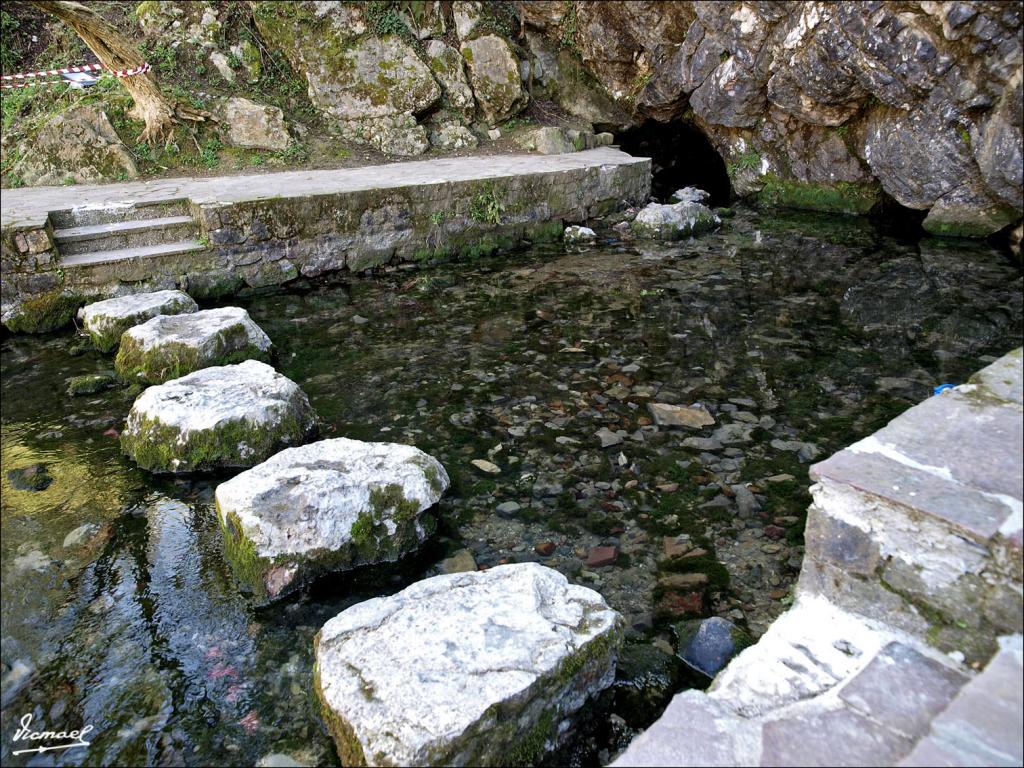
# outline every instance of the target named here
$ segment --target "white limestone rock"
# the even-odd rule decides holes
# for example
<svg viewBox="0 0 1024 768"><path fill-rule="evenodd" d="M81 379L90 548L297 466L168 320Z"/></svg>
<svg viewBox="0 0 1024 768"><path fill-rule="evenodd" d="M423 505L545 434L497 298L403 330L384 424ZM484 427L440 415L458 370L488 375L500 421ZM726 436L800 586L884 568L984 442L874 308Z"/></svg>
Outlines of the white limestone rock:
<svg viewBox="0 0 1024 768"><path fill-rule="evenodd" d="M531 765L567 731L568 720L588 698L612 684L623 619L595 591L569 583L561 573L533 562L493 567L486 571L442 575L421 581L394 595L358 603L327 622L317 636L314 682L344 765Z"/></svg>
<svg viewBox="0 0 1024 768"><path fill-rule="evenodd" d="M637 237L652 239L675 240L713 230L722 223L720 218L706 206L696 202L680 202L670 205L651 203L639 212L631 225L634 233Z"/></svg>
<svg viewBox="0 0 1024 768"><path fill-rule="evenodd" d="M117 347L123 332L157 315L173 315L197 312L198 306L192 298L179 290L164 290L155 292L134 294L105 300L86 305L79 310L78 316L96 347L105 353Z"/></svg>
<svg viewBox="0 0 1024 768"><path fill-rule="evenodd" d="M694 187L685 187L674 192L671 198L674 203L683 202L704 204L710 198L710 194L704 190Z"/></svg>
<svg viewBox="0 0 1024 768"><path fill-rule="evenodd" d="M435 530L433 517L422 514L438 501L451 482L444 468L437 460L411 445L334 438L283 450L261 464L216 487L216 505L225 540L225 550L241 586L261 602L275 599L298 589L324 572L347 570L361 565L395 561L416 549Z"/></svg>
<svg viewBox="0 0 1024 768"><path fill-rule="evenodd" d="M115 364L118 375L128 381L140 380L150 384L158 384L210 366L223 365L254 359L269 362L272 344L268 336L249 316L246 310L238 307L225 307L180 315L159 315L123 333Z"/></svg>
<svg viewBox="0 0 1024 768"><path fill-rule="evenodd" d="M236 365L205 368L178 379L146 389L133 404L120 439L123 452L143 468L155 472L179 473L229 467L250 467L264 460L283 447L302 443L316 431L317 419L305 393L293 382L262 362L249 360Z"/></svg>
<svg viewBox="0 0 1024 768"><path fill-rule="evenodd" d="M596 240L596 234L593 229L586 227L573 225L565 228L563 235L564 242L569 243L588 243Z"/></svg>

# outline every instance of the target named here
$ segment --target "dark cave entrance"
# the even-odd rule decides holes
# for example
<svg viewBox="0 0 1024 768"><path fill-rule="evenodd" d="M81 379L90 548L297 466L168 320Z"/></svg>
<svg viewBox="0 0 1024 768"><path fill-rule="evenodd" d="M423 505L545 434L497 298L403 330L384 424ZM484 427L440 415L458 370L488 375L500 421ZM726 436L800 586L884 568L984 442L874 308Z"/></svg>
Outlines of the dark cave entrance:
<svg viewBox="0 0 1024 768"><path fill-rule="evenodd" d="M693 186L709 192L712 206L728 206L731 195L731 187L724 161L704 134L694 125L681 121L664 123L648 120L639 127L618 133L616 139L622 150L632 155L652 158L652 195L662 202L668 202L671 194L682 187Z"/></svg>

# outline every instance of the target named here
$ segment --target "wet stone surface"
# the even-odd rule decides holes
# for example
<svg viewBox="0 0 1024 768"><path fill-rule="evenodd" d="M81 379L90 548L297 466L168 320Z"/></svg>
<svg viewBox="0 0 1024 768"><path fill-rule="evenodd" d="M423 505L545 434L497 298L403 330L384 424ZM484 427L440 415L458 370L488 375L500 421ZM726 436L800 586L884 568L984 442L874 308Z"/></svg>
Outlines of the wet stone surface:
<svg viewBox="0 0 1024 768"><path fill-rule="evenodd" d="M653 647L650 670L631 669L630 679L653 681L648 691L603 697L570 749L572 761L588 766L611 759L641 724L620 706L640 695L654 718L673 691L663 661L677 652L672 624L720 615L757 637L786 606L801 563L809 464L869 434L943 383L956 383L1021 342L1021 274L1003 255L982 245L887 240L864 222L812 216L764 216L740 210L714 233L671 244L609 241L611 230L596 223L596 245L548 246L478 262L393 272L331 285L309 285L237 299L278 346L278 370L303 388L323 422L321 436L410 443L442 461L453 484L436 509L440 530L421 553L397 566L322 580L310 592L257 612L235 591L212 504L214 487L232 474L160 479L133 467L119 452L118 437L137 391L117 388L71 398L65 391L69 377L102 374L110 359L90 350L73 357L73 334L6 338L3 342L2 506L4 734L29 711L41 727L93 724L92 748L34 757L32 764L252 764L270 755L330 765L338 759L312 701L312 637L323 622L361 600L394 593L458 554L459 569L538 561L597 591L627 619L627 647ZM650 403L703 408L715 422L696 427L657 423ZM51 483L40 490L18 490L16 470L44 464ZM3 764L27 765L6 739L0 746ZM588 565L594 550L610 554Z"/></svg>

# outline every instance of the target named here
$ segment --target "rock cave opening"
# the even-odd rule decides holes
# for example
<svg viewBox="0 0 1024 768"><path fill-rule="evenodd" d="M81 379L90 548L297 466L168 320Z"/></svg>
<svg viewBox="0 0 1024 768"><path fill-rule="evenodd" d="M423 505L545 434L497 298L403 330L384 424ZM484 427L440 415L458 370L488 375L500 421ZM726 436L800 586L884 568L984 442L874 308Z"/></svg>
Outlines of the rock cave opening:
<svg viewBox="0 0 1024 768"><path fill-rule="evenodd" d="M728 206L731 196L731 186L724 161L704 133L693 124L679 120L666 123L649 120L635 128L619 132L616 138L622 150L632 155L652 158L652 195L665 203L674 191L687 186L694 186L709 192L712 206Z"/></svg>
<svg viewBox="0 0 1024 768"><path fill-rule="evenodd" d="M869 219L878 230L887 235L900 239L916 241L923 237L925 233L922 224L927 215L928 211L909 208L901 204L887 193L882 192L880 200L874 205L869 213Z"/></svg>

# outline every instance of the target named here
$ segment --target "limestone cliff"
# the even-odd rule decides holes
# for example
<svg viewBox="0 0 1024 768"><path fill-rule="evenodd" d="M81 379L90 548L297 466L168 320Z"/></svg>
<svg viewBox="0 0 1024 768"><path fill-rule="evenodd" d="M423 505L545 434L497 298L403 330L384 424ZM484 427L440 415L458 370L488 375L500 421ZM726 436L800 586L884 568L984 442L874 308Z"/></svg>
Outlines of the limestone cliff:
<svg viewBox="0 0 1024 768"><path fill-rule="evenodd" d="M537 61L551 60L550 40L575 55L611 104L593 105L601 99L554 81L550 93L569 111L620 128L646 120L691 122L705 133L725 159L735 192L785 204L825 210L867 211L877 200L881 189L905 207L929 212L923 226L936 234L988 235L1019 219L1022 208L1022 12L1019 2L619 2L604 2L521 2L526 40Z"/></svg>

